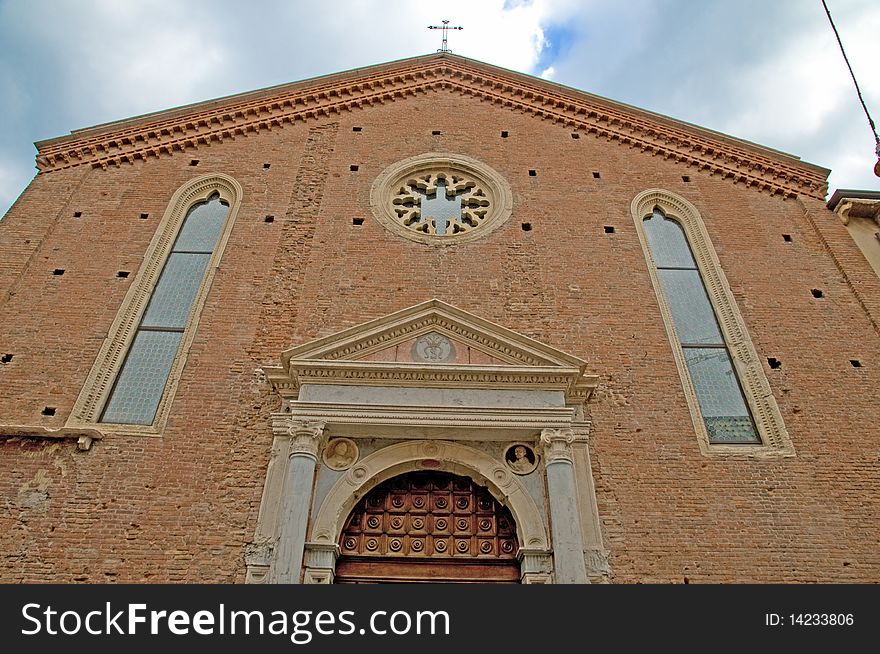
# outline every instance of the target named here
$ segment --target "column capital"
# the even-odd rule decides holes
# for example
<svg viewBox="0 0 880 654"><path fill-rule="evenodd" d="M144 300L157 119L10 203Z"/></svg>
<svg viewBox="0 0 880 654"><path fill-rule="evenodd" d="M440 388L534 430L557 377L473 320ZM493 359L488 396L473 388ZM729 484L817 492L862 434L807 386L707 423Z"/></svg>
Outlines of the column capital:
<svg viewBox="0 0 880 654"><path fill-rule="evenodd" d="M541 433L540 442L543 447L546 465L556 462L565 462L572 463L572 450L571 446L575 439L575 431L570 428L544 428Z"/></svg>
<svg viewBox="0 0 880 654"><path fill-rule="evenodd" d="M288 418L285 422L285 431L290 437L288 457L303 455L317 459L317 454L323 445L326 423L322 421Z"/></svg>

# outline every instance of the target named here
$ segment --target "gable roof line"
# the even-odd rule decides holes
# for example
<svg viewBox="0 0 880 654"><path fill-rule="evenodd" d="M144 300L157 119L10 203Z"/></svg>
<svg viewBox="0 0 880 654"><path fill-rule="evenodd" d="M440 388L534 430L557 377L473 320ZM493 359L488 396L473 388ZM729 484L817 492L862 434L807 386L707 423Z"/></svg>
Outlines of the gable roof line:
<svg viewBox="0 0 880 654"><path fill-rule="evenodd" d="M422 55L369 65L270 86L243 92L236 93L168 108L72 130L69 134L44 139L34 143L38 148L51 145L55 143L89 136L96 133L103 133L143 123L151 119L175 117L196 112L205 108L213 109L228 104L247 102L290 91L300 91L356 76L370 75L385 69L397 68L402 64L439 58L439 53L426 55Z"/></svg>
<svg viewBox="0 0 880 654"><path fill-rule="evenodd" d="M454 90L487 98L500 105L529 111L538 116L696 166L709 172L789 197L802 193L823 199L828 170L780 152L558 84L448 53L436 53L273 87L80 130L68 136L39 142L38 167L41 172L85 164L100 168L185 150L301 120L310 120L437 89Z"/></svg>
<svg viewBox="0 0 880 654"><path fill-rule="evenodd" d="M553 81L498 66L481 61L449 53L449 58L461 60L474 66L483 68L490 72L500 72L519 79L522 83L545 88L549 91L564 95L571 94L599 103L609 105L614 108L643 115L653 121L659 121L672 126L682 126L709 136L727 141L732 144L752 148L757 151L791 159L798 163L823 171L830 172L826 168L805 161L796 155L705 127L664 114L626 103Z"/></svg>
<svg viewBox="0 0 880 654"><path fill-rule="evenodd" d="M493 71L502 71L508 75L515 76L528 83L544 86L551 90L585 96L593 100L638 113L676 125L682 125L709 135L762 151L789 158L821 170L826 170L820 166L806 162L796 155L666 115L553 81L498 66L479 60L450 53L430 53L346 70L219 97L169 108L72 130L69 134L36 141L34 145L39 149L60 143L116 130L130 126L139 125L152 119L176 117L205 109L214 109L227 104L245 102L288 91L304 90L310 87L360 75L368 75L386 69L394 69L406 64L444 59L457 60Z"/></svg>

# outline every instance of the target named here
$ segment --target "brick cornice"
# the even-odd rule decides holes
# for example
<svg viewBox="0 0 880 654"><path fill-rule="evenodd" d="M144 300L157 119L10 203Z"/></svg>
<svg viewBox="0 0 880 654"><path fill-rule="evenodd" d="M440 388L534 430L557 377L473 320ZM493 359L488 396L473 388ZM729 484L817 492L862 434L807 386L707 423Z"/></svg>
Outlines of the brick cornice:
<svg viewBox="0 0 880 654"><path fill-rule="evenodd" d="M410 59L204 103L76 132L69 136L38 143L37 167L41 173L82 165L103 168L194 149L200 145L216 143L302 121L324 118L411 96L440 91L459 93L520 111L657 156L682 163L707 173L786 197L801 195L823 199L827 188L827 170L765 148L549 82L446 53Z"/></svg>

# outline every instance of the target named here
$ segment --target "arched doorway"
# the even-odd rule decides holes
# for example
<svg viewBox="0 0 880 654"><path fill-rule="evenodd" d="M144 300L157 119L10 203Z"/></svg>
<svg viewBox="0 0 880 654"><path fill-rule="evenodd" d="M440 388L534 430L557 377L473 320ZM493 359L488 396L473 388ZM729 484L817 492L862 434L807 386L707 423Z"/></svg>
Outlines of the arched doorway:
<svg viewBox="0 0 880 654"><path fill-rule="evenodd" d="M348 516L339 540L340 556L336 564L335 583L408 583L431 582L479 583L493 582L518 583L520 579L516 526L510 511L496 500L487 489L476 484L469 478L439 471L419 471L396 476L375 487L361 499Z"/></svg>

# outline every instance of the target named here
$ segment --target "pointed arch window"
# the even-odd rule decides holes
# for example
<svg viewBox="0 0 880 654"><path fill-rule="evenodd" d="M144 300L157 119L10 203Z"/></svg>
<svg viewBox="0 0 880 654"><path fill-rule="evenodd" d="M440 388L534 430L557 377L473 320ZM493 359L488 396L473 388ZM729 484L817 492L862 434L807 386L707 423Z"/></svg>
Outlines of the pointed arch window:
<svg viewBox="0 0 880 654"><path fill-rule="evenodd" d="M633 202L632 211L688 401L703 453L732 453L793 455L794 451L765 375L698 211L690 202L665 191L654 190L641 193Z"/></svg>
<svg viewBox="0 0 880 654"><path fill-rule="evenodd" d="M194 205L189 209L151 297L100 419L104 423L136 424L147 425L152 424L197 295L229 209L228 203L220 199L218 192L205 201Z"/></svg>
<svg viewBox="0 0 880 654"><path fill-rule="evenodd" d="M760 443L726 345L697 266L680 225L655 208L652 215L643 220L644 231L656 266L662 292L667 303L695 392L710 443Z"/></svg>
<svg viewBox="0 0 880 654"><path fill-rule="evenodd" d="M144 258L144 262L127 295L76 404L68 425L100 424L102 429L150 434L161 432L198 323L199 317L241 200L241 186L226 175L206 175L193 180L175 193Z"/></svg>

